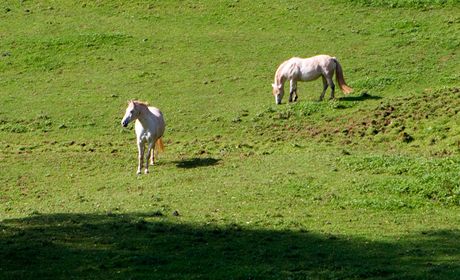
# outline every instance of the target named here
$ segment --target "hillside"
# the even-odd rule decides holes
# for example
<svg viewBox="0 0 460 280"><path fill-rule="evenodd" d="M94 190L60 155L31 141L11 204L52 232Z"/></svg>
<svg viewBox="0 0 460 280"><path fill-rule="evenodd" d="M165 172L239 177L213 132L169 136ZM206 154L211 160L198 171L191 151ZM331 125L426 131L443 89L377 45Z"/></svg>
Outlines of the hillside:
<svg viewBox="0 0 460 280"><path fill-rule="evenodd" d="M460 3L456 0L420 0L248 1L244 0L194 1L6 1L0 3L0 257L0 278L125 278L188 279L192 278L299 279L451 279L460 273L459 217L460 196L460 75L458 70L460 43ZM348 96L336 90L336 100L317 102L322 88L321 80L298 84L299 102L275 105L270 88L277 65L293 56L307 57L325 53L337 57L354 92ZM123 129L120 124L129 99L143 100L161 109L166 117L165 150L149 175L135 176L137 153L133 125Z"/></svg>

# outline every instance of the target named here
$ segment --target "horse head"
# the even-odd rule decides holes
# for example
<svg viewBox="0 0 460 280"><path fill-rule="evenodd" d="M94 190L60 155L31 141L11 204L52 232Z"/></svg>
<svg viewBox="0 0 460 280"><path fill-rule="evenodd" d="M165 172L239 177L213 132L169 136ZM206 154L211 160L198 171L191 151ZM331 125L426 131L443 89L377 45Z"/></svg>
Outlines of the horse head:
<svg viewBox="0 0 460 280"><path fill-rule="evenodd" d="M273 92L273 94L275 98L275 103L279 105L280 104L284 94L284 89L282 84L272 84Z"/></svg>
<svg viewBox="0 0 460 280"><path fill-rule="evenodd" d="M127 106L126 111L121 123L123 127L127 127L127 126L130 122L134 120L138 117L140 113L139 109L136 105L136 102L132 101L129 101L128 104L128 108Z"/></svg>

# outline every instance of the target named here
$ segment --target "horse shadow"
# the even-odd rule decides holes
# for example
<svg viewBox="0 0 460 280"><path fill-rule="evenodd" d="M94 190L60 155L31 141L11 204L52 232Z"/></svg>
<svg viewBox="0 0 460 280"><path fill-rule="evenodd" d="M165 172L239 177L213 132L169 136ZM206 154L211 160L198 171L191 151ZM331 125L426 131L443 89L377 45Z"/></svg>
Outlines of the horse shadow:
<svg viewBox="0 0 460 280"><path fill-rule="evenodd" d="M346 101L350 102L357 101L374 100L378 100L383 98L381 96L373 95L372 95L367 92L363 92L359 95L355 96L350 96L338 97L339 101Z"/></svg>
<svg viewBox="0 0 460 280"><path fill-rule="evenodd" d="M188 169L202 167L212 166L217 165L220 161L220 159L212 158L213 157L202 158L194 157L196 158L184 159L174 162L178 168Z"/></svg>

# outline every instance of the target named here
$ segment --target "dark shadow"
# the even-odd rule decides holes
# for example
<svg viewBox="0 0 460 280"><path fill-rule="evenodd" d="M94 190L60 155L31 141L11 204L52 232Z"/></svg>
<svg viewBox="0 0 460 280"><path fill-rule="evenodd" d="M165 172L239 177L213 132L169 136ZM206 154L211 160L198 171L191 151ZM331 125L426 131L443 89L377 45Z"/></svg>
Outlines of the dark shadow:
<svg viewBox="0 0 460 280"><path fill-rule="evenodd" d="M377 100L382 99L382 97L374 95L372 95L366 92L362 92L360 95L356 96L349 96L339 97L338 99L341 101L358 101L373 100Z"/></svg>
<svg viewBox="0 0 460 280"><path fill-rule="evenodd" d="M207 158L198 158L186 159L178 161L175 161L176 166L179 168L187 168L185 169L192 168L211 166L215 165L221 160L209 157Z"/></svg>
<svg viewBox="0 0 460 280"><path fill-rule="evenodd" d="M151 213L133 214L69 214L37 215L29 218L4 220L0 225L0 279L198 279L411 279L455 279L460 273L460 231L428 231L400 237L396 240L383 242L348 236L312 233L305 229L297 231L280 231L248 228L234 224L219 226L211 224L193 225L182 223L178 217L157 211Z"/></svg>

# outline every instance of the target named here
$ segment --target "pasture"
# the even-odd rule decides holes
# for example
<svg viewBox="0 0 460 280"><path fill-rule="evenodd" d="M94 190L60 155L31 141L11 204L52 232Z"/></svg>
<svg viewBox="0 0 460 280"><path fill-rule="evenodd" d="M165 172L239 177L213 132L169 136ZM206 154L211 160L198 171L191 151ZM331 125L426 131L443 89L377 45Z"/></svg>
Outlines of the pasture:
<svg viewBox="0 0 460 280"><path fill-rule="evenodd" d="M460 4L458 0L292 1L203 0L199 1L5 1L0 6L0 279L147 279L453 279L460 274L460 89ZM336 100L317 102L322 89L321 80L298 84L298 103L274 105L271 86L277 65L292 56L307 57L324 53L339 58L347 82L355 91L346 97L336 88ZM136 176L137 154L133 124L123 129L120 124L129 99L143 100L162 110L166 121L165 150L149 174Z"/></svg>

